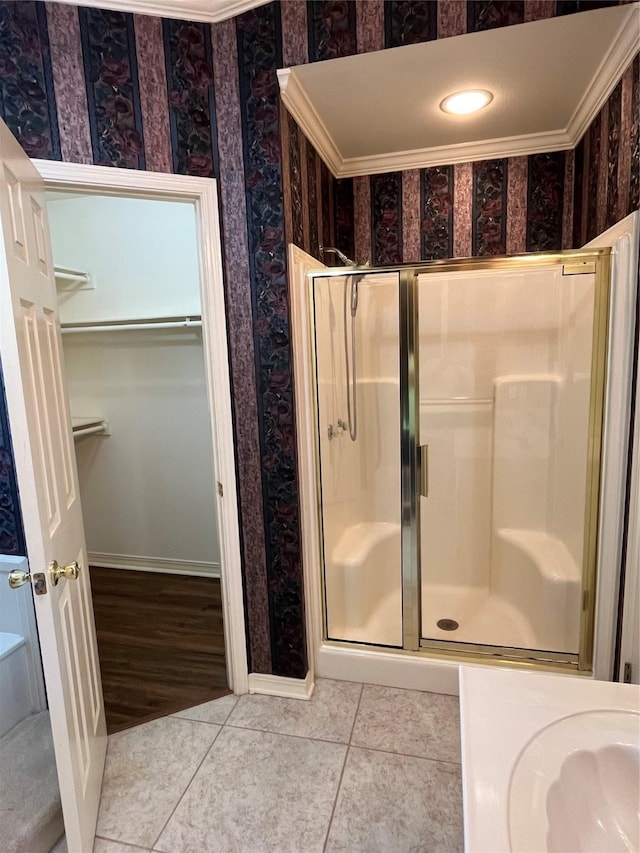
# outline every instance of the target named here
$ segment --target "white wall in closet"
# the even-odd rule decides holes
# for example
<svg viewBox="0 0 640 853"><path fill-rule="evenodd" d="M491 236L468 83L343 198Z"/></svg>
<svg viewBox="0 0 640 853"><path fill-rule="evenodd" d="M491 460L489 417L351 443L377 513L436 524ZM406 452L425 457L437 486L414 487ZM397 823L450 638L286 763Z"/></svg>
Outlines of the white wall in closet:
<svg viewBox="0 0 640 853"><path fill-rule="evenodd" d="M220 555L215 513L214 474L202 339L200 330L128 330L64 334L65 366L73 416L102 416L108 420L112 435L83 437L76 445L87 544L92 564L117 567L219 574ZM60 311L62 324L201 314L194 210L191 204L99 196L64 196L56 192L49 203L54 263L90 273L95 289L60 290Z"/></svg>
<svg viewBox="0 0 640 853"><path fill-rule="evenodd" d="M65 288L59 295L61 323L75 322L200 314L199 278L194 206L189 203L90 195L71 196L56 192L47 194L55 264L90 273L94 289Z"/></svg>

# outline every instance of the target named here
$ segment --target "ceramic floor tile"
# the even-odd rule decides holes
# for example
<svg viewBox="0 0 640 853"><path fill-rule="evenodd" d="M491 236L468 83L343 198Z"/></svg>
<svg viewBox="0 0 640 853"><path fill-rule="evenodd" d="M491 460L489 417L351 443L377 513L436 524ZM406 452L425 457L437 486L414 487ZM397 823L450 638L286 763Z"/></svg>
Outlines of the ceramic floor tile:
<svg viewBox="0 0 640 853"><path fill-rule="evenodd" d="M170 717L166 717L113 735L109 742L96 835L110 839L151 848L159 834L219 731L219 726Z"/></svg>
<svg viewBox="0 0 640 853"><path fill-rule="evenodd" d="M455 764L350 747L326 849L327 853L346 851L350 853L452 853L463 850L462 794L461 769Z"/></svg>
<svg viewBox="0 0 640 853"><path fill-rule="evenodd" d="M351 743L355 746L385 750L419 757L460 762L459 698L454 696L368 685L364 685Z"/></svg>
<svg viewBox="0 0 640 853"><path fill-rule="evenodd" d="M322 679L317 681L313 696L307 701L254 694L242 696L227 721L228 725L345 743L348 743L362 686L355 683Z"/></svg>
<svg viewBox="0 0 640 853"><path fill-rule="evenodd" d="M233 695L229 695L184 710L171 715L175 717L223 725L238 701L238 697Z"/></svg>
<svg viewBox="0 0 640 853"><path fill-rule="evenodd" d="M152 853L149 850L133 845L126 844L119 842L101 838L96 838L94 844L93 853Z"/></svg>
<svg viewBox="0 0 640 853"><path fill-rule="evenodd" d="M259 853L266 850L281 853L312 853L322 851L344 761L347 746L264 732L224 727L156 844L154 849L168 853Z"/></svg>

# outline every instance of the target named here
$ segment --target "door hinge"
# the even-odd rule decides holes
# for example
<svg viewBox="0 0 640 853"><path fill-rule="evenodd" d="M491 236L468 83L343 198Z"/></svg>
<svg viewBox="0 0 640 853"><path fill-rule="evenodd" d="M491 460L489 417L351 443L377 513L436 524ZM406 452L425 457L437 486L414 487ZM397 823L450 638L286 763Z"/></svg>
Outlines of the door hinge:
<svg viewBox="0 0 640 853"><path fill-rule="evenodd" d="M586 611L588 607L589 597L589 591L585 589L584 591L583 589L582 611Z"/></svg>
<svg viewBox="0 0 640 853"><path fill-rule="evenodd" d="M219 496L223 498L224 493L223 491L223 487L222 483L218 481L217 484L217 491Z"/></svg>
<svg viewBox="0 0 640 853"><path fill-rule="evenodd" d="M629 662L625 662L623 668L623 682L628 684L632 683L632 664Z"/></svg>

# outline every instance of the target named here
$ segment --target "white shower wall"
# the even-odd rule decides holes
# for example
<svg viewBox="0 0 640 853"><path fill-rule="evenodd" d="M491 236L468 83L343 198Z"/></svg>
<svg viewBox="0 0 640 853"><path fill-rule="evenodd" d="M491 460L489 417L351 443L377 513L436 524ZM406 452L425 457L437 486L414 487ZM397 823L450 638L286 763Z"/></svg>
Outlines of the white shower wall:
<svg viewBox="0 0 640 853"><path fill-rule="evenodd" d="M400 646L402 642L402 618L400 534L400 427L398 278L396 274L376 275L360 281L356 322L358 436L352 443L347 428L329 440L328 427L348 420L344 344L344 277L315 280L315 318L325 571L325 588L329 638ZM351 335L351 318L347 307L347 332Z"/></svg>

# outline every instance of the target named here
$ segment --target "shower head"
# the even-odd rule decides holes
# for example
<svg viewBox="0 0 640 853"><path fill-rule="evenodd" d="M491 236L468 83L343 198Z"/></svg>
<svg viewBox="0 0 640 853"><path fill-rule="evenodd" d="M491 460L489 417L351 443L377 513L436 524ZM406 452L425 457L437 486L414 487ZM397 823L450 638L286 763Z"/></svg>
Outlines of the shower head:
<svg viewBox="0 0 640 853"><path fill-rule="evenodd" d="M334 247L319 245L319 250L322 255L326 253L332 253L336 255L345 265L350 266L356 266L356 262L350 259L340 250Z"/></svg>

